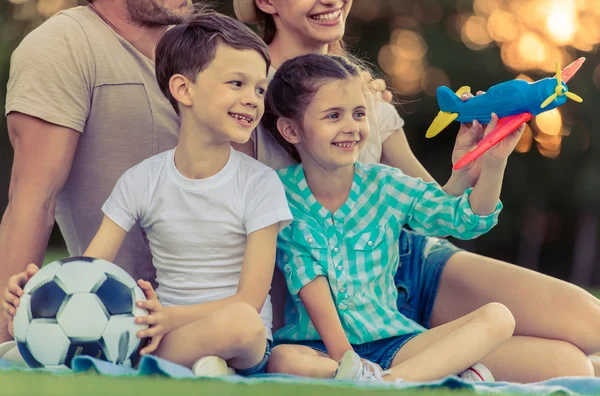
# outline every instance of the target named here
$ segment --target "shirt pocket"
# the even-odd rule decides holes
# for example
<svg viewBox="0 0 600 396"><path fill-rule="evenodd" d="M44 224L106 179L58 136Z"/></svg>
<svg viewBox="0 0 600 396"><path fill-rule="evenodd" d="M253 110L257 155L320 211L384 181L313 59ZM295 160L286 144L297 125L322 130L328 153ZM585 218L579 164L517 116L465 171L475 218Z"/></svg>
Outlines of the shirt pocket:
<svg viewBox="0 0 600 396"><path fill-rule="evenodd" d="M386 246L381 246L386 239L386 233L385 228L381 227L375 227L364 230L349 238L349 246L352 250L361 251L372 251Z"/></svg>
<svg viewBox="0 0 600 396"><path fill-rule="evenodd" d="M362 276L358 277L364 279L368 282L375 281L382 276L384 270L388 265L387 259L388 255L388 250L387 236L385 228L379 226L366 229L347 239L347 249L354 251L356 271Z"/></svg>
<svg viewBox="0 0 600 396"><path fill-rule="evenodd" d="M310 227L305 223L300 221L296 221L293 225L292 239L296 243L311 250L316 249L316 250L327 249L328 247L327 239L323 233Z"/></svg>

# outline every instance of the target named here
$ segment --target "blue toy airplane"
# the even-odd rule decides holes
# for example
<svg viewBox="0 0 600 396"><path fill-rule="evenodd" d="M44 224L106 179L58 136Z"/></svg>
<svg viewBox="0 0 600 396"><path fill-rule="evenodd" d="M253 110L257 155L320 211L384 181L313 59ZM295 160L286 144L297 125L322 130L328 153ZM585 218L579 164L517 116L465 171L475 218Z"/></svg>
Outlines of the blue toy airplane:
<svg viewBox="0 0 600 396"><path fill-rule="evenodd" d="M556 76L552 78L546 78L532 83L522 80L512 80L493 86L484 94L473 97L466 101L460 99L461 95L470 91L470 87L462 87L455 93L445 86L439 87L436 93L440 111L430 126L426 134L428 138L434 137L455 120L466 123L476 120L483 124L489 123L491 119L491 113L496 113L499 118L496 128L489 133L468 153L464 156L454 165L454 169L460 169L494 146L524 123L541 113L555 108L565 103L568 97L577 102L584 101L577 95L568 91L566 83L579 69L586 59L580 58L568 66L561 72L558 63Z"/></svg>

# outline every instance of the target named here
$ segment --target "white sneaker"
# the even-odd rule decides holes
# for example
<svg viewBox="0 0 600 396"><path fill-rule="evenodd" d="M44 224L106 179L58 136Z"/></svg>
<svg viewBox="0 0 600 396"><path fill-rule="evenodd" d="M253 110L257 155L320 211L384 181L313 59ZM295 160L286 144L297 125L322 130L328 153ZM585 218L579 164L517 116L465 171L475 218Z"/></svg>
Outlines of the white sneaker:
<svg viewBox="0 0 600 396"><path fill-rule="evenodd" d="M495 382L493 375L487 367L480 363L476 363L468 369L462 373L457 376L465 381L470 382Z"/></svg>
<svg viewBox="0 0 600 396"><path fill-rule="evenodd" d="M29 367L25 361L22 357L18 349L16 341L8 341L0 344L0 358L8 361L17 367Z"/></svg>
<svg viewBox="0 0 600 396"><path fill-rule="evenodd" d="M353 351L350 350L345 352L342 358L339 362L338 367L334 376L335 379L360 381L383 382L382 372L379 366L371 362L361 360L360 356Z"/></svg>
<svg viewBox="0 0 600 396"><path fill-rule="evenodd" d="M215 377L220 376L235 375L235 370L227 365L226 361L218 356L205 356L194 363L192 370L196 376L207 377Z"/></svg>

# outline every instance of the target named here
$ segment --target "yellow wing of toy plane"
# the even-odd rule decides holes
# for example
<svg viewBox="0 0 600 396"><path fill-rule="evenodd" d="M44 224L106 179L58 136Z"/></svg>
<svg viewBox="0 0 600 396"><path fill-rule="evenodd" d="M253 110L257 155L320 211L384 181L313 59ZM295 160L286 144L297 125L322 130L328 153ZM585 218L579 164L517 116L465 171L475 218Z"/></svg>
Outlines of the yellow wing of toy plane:
<svg viewBox="0 0 600 396"><path fill-rule="evenodd" d="M429 127L426 133L426 138L431 138L436 136L460 115L457 113L451 113L440 111ZM457 90L455 94L459 97L466 93L470 93L471 91L470 87L464 86Z"/></svg>

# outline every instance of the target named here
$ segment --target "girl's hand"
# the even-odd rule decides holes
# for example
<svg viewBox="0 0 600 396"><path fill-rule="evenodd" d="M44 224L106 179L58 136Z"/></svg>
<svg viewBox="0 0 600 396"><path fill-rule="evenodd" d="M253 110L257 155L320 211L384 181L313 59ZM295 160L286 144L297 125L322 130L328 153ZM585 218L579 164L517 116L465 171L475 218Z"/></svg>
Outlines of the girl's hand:
<svg viewBox="0 0 600 396"><path fill-rule="evenodd" d="M3 295L4 299L2 302L2 307L4 315L8 322L8 330L10 335L14 337L13 324L14 315L16 314L16 310L20 303L20 298L24 293L23 288L32 276L39 271L39 267L34 264L29 264L26 269L26 270L10 277L6 288Z"/></svg>
<svg viewBox="0 0 600 396"><path fill-rule="evenodd" d="M449 181L444 188L446 192L452 195L460 195L468 188L473 187L477 182L481 173L482 165L489 166L487 165L495 166L505 163L507 158L516 146L524 130L525 125L523 125L481 156L459 170L453 170ZM470 124L461 124L452 155L452 163L453 165L461 158L470 151L489 133L496 127L498 119L497 115L493 114L489 125L483 125L476 121ZM472 97L472 94L468 93L461 96L461 100L465 101ZM477 95L483 94L483 91L478 91Z"/></svg>
<svg viewBox="0 0 600 396"><path fill-rule="evenodd" d="M471 187L474 187L479 178L481 171L481 160L478 158L457 171L453 169L450 179L444 189L448 194L458 196L464 193L465 190ZM452 165L474 148L477 143L483 138L483 127L479 122L475 121L471 125L461 124L455 143L452 155Z"/></svg>
<svg viewBox="0 0 600 396"><path fill-rule="evenodd" d="M172 321L169 317L169 310L163 307L158 298L152 286L149 282L142 280L138 280L138 284L143 291L147 299L146 301L140 301L136 302L137 307L145 309L150 313L146 316L136 317L135 322L138 324L146 324L151 327L138 332L138 338L151 338L151 342L140 351L141 356L149 354L155 351L158 347L163 337L172 330L170 324Z"/></svg>
<svg viewBox="0 0 600 396"><path fill-rule="evenodd" d="M494 167L500 165L505 165L508 157L514 150L523 133L525 128L525 124L523 124L513 132L483 154L481 156L482 166L490 166ZM492 115L492 119L489 124L484 133L484 137L496 127L498 120L498 116L493 113Z"/></svg>

